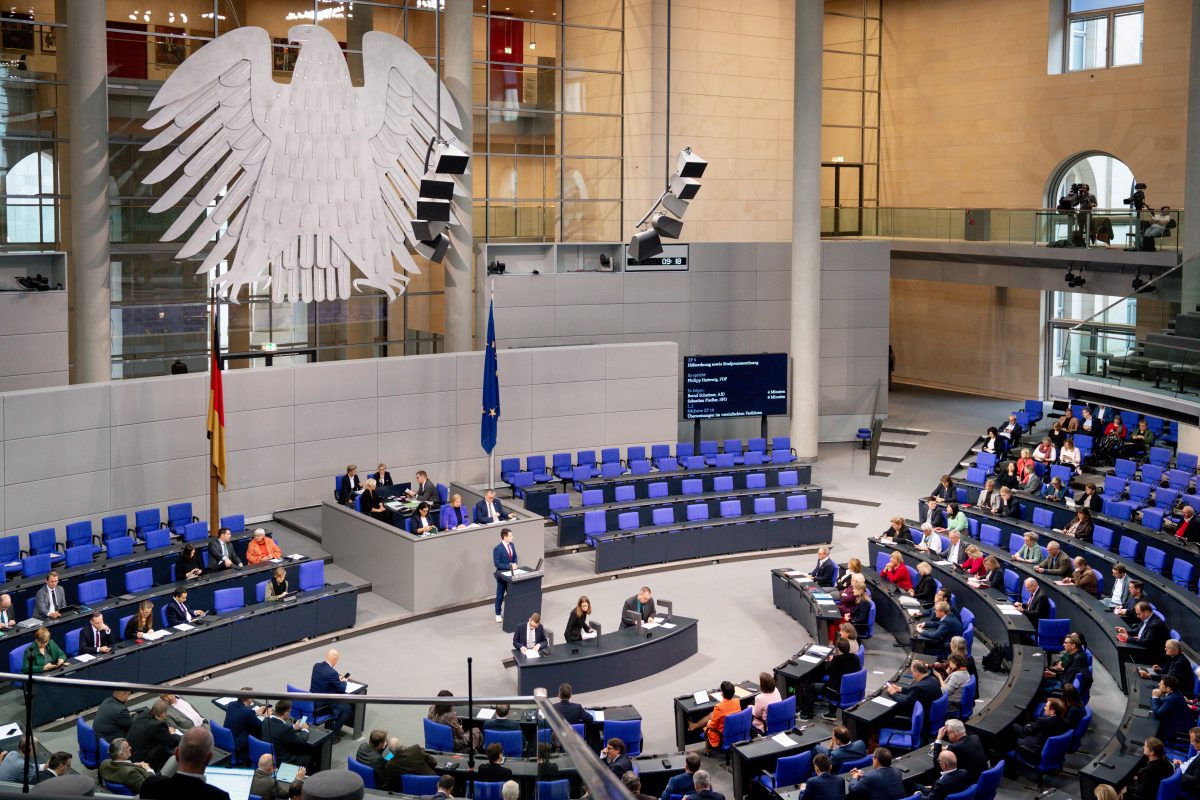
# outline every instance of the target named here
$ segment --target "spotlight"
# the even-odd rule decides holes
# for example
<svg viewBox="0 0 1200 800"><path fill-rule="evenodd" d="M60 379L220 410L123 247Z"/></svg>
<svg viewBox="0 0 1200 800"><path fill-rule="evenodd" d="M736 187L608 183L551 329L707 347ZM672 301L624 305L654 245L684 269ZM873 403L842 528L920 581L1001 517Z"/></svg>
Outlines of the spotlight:
<svg viewBox="0 0 1200 800"><path fill-rule="evenodd" d="M677 159L676 173L682 177L687 178L701 178L707 166L708 162L694 153L690 147L686 147L680 153Z"/></svg>
<svg viewBox="0 0 1200 800"><path fill-rule="evenodd" d="M1079 275L1073 274L1074 265L1070 265L1066 274L1063 279L1069 288L1079 288L1086 284L1087 280L1082 274L1082 267Z"/></svg>
<svg viewBox="0 0 1200 800"><path fill-rule="evenodd" d="M442 174L460 175L465 173L470 158L463 150L448 142L438 141L433 144L432 151L432 160L435 172Z"/></svg>
<svg viewBox="0 0 1200 800"><path fill-rule="evenodd" d="M413 233L416 239L420 241L427 241L435 239L446 231L448 227L448 222L444 221L433 221L414 219L411 224Z"/></svg>
<svg viewBox="0 0 1200 800"><path fill-rule="evenodd" d="M419 185L419 193L422 198L449 200L453 199L454 183L453 179L441 175L433 171L429 171L421 179Z"/></svg>
<svg viewBox="0 0 1200 800"><path fill-rule="evenodd" d="M416 250L428 259L436 263L440 263L444 258L449 246L449 238L444 234L440 234L433 239L425 241L419 241L416 246Z"/></svg>
<svg viewBox="0 0 1200 800"><path fill-rule="evenodd" d="M689 203L687 200L680 199L673 194L669 192L663 197L662 204L671 214L678 218L682 218L686 213Z"/></svg>
<svg viewBox="0 0 1200 800"><path fill-rule="evenodd" d="M1157 285L1148 285L1150 279L1143 279L1141 275L1141 268L1139 267L1132 282L1132 289L1136 292L1151 294L1157 290Z"/></svg>
<svg viewBox="0 0 1200 800"><path fill-rule="evenodd" d="M629 256L637 262L650 258L663 252L661 240L658 232L652 228L647 230L636 232L629 241Z"/></svg>
<svg viewBox="0 0 1200 800"><path fill-rule="evenodd" d="M450 218L450 202L447 200L419 197L417 204L417 212L416 217L419 219L434 222L449 222Z"/></svg>
<svg viewBox="0 0 1200 800"><path fill-rule="evenodd" d="M658 213L653 216L651 222L652 228L658 233L661 238L678 239L681 233L683 225L681 221L663 213Z"/></svg>
<svg viewBox="0 0 1200 800"><path fill-rule="evenodd" d="M693 178L685 177L677 173L673 173L671 177L669 192L677 198L684 200L689 200L695 197L699 190L701 185L699 181Z"/></svg>

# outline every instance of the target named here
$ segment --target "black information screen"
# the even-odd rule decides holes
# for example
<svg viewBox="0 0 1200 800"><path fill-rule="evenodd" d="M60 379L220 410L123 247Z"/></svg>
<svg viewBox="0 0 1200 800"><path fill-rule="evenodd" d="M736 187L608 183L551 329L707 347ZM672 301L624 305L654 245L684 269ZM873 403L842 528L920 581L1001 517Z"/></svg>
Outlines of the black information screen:
<svg viewBox="0 0 1200 800"><path fill-rule="evenodd" d="M685 419L701 419L769 415L786 415L788 411L787 385L788 371L787 353L768 353L766 354L714 356L689 356L685 358Z"/></svg>

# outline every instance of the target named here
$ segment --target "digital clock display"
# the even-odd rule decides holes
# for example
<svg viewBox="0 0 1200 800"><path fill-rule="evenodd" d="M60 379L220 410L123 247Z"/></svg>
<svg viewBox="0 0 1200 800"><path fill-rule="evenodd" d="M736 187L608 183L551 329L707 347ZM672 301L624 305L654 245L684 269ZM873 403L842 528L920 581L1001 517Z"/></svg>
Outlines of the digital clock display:
<svg viewBox="0 0 1200 800"><path fill-rule="evenodd" d="M664 244L662 253L639 260L632 259L626 249L626 271L687 271L689 267L689 244Z"/></svg>

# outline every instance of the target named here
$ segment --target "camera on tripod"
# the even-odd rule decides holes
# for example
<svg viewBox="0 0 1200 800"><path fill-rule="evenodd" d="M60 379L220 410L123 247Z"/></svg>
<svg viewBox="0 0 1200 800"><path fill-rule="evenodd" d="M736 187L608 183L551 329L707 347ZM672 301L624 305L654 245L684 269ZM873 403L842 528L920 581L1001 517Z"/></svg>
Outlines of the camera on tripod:
<svg viewBox="0 0 1200 800"><path fill-rule="evenodd" d="M1144 183L1139 182L1134 184L1130 197L1123 199L1123 204L1130 206L1133 211L1140 211L1148 207L1145 198L1145 190L1148 186Z"/></svg>

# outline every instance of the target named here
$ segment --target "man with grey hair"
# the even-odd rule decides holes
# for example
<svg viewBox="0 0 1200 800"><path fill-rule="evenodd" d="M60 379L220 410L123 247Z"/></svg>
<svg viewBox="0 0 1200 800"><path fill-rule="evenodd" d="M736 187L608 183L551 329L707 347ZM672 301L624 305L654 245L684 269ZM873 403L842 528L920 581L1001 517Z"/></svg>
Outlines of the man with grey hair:
<svg viewBox="0 0 1200 800"><path fill-rule="evenodd" d="M1165 675L1174 676L1181 687L1193 685L1193 675L1191 666L1187 657L1182 654L1182 647L1180 641L1176 639L1168 639L1164 645L1165 657L1148 669L1139 669L1139 675L1146 679L1158 679Z"/></svg>
<svg viewBox="0 0 1200 800"><path fill-rule="evenodd" d="M502 785L501 792L501 796L502 800L519 800L520 794L520 788L517 782L513 780L508 780Z"/></svg>
<svg viewBox="0 0 1200 800"><path fill-rule="evenodd" d="M1024 588L1029 592L1029 599L1024 602L1017 602L1013 605L1019 610L1023 611L1032 624L1036 627L1040 620L1052 618L1048 599L1044 592L1040 590L1037 580L1031 577L1025 579Z"/></svg>
<svg viewBox="0 0 1200 800"><path fill-rule="evenodd" d="M1072 574L1073 566L1070 558L1061 551L1061 547L1058 542L1052 540L1047 545L1047 557L1035 567L1035 572L1056 576L1061 578Z"/></svg>
<svg viewBox="0 0 1200 800"><path fill-rule="evenodd" d="M830 558L830 548L827 546L820 546L817 552L818 560L812 571L812 577L819 586L832 587L836 578L836 571L834 563Z"/></svg>
<svg viewBox="0 0 1200 800"><path fill-rule="evenodd" d="M152 776L143 784L140 796L145 800L230 800L228 793L206 783L204 772L213 756L213 738L206 726L198 726L185 733L174 753L179 767L172 777Z"/></svg>
<svg viewBox="0 0 1200 800"><path fill-rule="evenodd" d="M921 796L922 800L944 800L951 795L966 789L972 782L966 771L958 768L956 755L947 748L938 754L936 759L940 773L936 782L922 791Z"/></svg>
<svg viewBox="0 0 1200 800"><path fill-rule="evenodd" d="M964 723L958 719L949 719L939 731L934 744L935 757L944 748L955 755L957 766L967 772L973 782L977 781L982 772L988 769L987 755L979 737L974 734L967 734Z"/></svg>
<svg viewBox="0 0 1200 800"><path fill-rule="evenodd" d="M695 791L685 796L684 800L725 800L724 795L713 791L712 787L710 774L705 770L697 770L693 776L693 782L695 787Z"/></svg>
<svg viewBox="0 0 1200 800"><path fill-rule="evenodd" d="M103 782L123 786L136 795L140 792L145 781L154 772L146 762L135 763L131 761L131 747L126 739L120 738L114 740L110 747L109 757L98 766L98 776Z"/></svg>
<svg viewBox="0 0 1200 800"><path fill-rule="evenodd" d="M930 623L918 625L919 637L923 644L926 652L942 656L948 654L950 650L950 642L952 638L963 634L963 624L952 612L950 604L945 601L938 601L933 606L934 618Z"/></svg>

